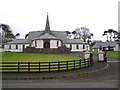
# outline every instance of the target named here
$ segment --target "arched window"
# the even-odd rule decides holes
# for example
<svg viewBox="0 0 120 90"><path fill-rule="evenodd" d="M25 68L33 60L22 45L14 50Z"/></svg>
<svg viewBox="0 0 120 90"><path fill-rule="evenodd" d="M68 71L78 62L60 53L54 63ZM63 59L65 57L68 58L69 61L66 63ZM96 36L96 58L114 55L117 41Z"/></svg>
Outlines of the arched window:
<svg viewBox="0 0 120 90"><path fill-rule="evenodd" d="M59 41L57 41L57 48L59 45Z"/></svg>
<svg viewBox="0 0 120 90"><path fill-rule="evenodd" d="M79 49L79 45L77 43L76 48L77 49Z"/></svg>
<svg viewBox="0 0 120 90"><path fill-rule="evenodd" d="M70 49L72 49L72 45L70 43Z"/></svg>
<svg viewBox="0 0 120 90"><path fill-rule="evenodd" d="M18 45L16 45L16 49L18 49Z"/></svg>
<svg viewBox="0 0 120 90"><path fill-rule="evenodd" d="M85 45L83 43L83 49L85 49Z"/></svg>
<svg viewBox="0 0 120 90"><path fill-rule="evenodd" d="M9 49L11 49L11 45L9 45Z"/></svg>
<svg viewBox="0 0 120 90"><path fill-rule="evenodd" d="M23 50L25 47L25 45L23 45Z"/></svg>
<svg viewBox="0 0 120 90"><path fill-rule="evenodd" d="M35 39L35 47L37 47L37 41Z"/></svg>

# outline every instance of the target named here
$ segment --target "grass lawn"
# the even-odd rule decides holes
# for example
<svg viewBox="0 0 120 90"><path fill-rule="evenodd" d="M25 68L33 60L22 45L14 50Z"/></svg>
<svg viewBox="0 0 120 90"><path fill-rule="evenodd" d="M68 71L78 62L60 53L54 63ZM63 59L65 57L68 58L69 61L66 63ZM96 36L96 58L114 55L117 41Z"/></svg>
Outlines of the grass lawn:
<svg viewBox="0 0 120 90"><path fill-rule="evenodd" d="M51 61L55 62L53 61L59 61L74 60L80 60L80 58L75 56L71 56L64 54L40 54L28 53L24 53L16 52L18 53L14 52L3 52L2 55L2 61L5 62L12 62L10 61L15 62L19 62L17 61L22 62L40 62L38 61L42 62L46 62L50 61L53 62Z"/></svg>
<svg viewBox="0 0 120 90"><path fill-rule="evenodd" d="M107 56L109 57L116 58L120 58L120 51L107 51Z"/></svg>
<svg viewBox="0 0 120 90"><path fill-rule="evenodd" d="M107 53L107 57L116 58L120 58L120 51L106 51ZM94 54L98 54L99 53L95 51L91 52Z"/></svg>
<svg viewBox="0 0 120 90"><path fill-rule="evenodd" d="M83 67L84 63L84 62L82 58L74 56L72 56L64 54L43 54L27 53L22 53L18 52L20 53L16 52L18 53L14 52L3 52L2 55L2 61L5 62L19 62L17 61L22 62L38 62L38 63L34 64L31 63L30 66L31 70L30 71L34 72L38 72L39 70L39 61L40 62L55 62L50 64L51 65L50 68L51 66L51 71L58 70L58 61L63 61L70 60L68 61L72 60L76 60L76 62L75 61L76 65L76 66L74 67L79 68L79 61L77 61L78 60L82 60L81 64ZM0 67L9 68L6 70L0 71L1 72L17 72L18 70L18 64L16 63L14 64L8 64L0 65ZM41 71L49 71L48 67L49 69L49 63L41 63L40 65ZM28 72L28 63L24 63L26 64L20 64L20 68L21 68L20 72ZM65 67L60 69L61 70L66 70L66 62L61 62L60 67ZM71 62L69 62L68 65L68 69L72 69L74 65L73 61ZM11 68L16 68L13 70L7 70ZM88 65L88 62L86 62L86 65ZM48 68L46 69L41 69L43 68ZM24 68L26 69L23 69ZM35 69L36 68L38 69Z"/></svg>

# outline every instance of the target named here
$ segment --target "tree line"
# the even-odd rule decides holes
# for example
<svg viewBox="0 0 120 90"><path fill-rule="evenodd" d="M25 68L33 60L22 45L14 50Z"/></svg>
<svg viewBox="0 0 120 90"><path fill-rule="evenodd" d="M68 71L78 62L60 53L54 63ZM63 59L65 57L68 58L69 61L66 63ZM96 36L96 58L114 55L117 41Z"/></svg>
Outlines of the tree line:
<svg viewBox="0 0 120 90"><path fill-rule="evenodd" d="M72 39L79 39L84 41L85 42L90 42L91 37L92 39L93 33L91 33L89 28L85 27L79 27L81 28L77 28L71 32L67 31L66 32L69 39L71 38ZM73 37L72 38L72 36L73 36Z"/></svg>

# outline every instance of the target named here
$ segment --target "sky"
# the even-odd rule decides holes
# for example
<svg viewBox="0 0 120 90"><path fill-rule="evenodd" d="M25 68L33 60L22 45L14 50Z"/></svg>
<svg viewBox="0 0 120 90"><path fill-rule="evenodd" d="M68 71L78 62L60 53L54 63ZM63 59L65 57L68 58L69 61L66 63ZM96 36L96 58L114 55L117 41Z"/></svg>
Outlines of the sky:
<svg viewBox="0 0 120 90"><path fill-rule="evenodd" d="M106 37L102 35L104 31L104 30L113 29L117 31L118 31L118 1L120 0L0 0L0 23L8 24L11 28L14 34L19 33L20 33L20 37L18 38L24 38L26 34L30 32L31 31L40 31L45 29L45 28L47 13L47 11L49 16L50 26L51 30L58 31L69 31L71 32L77 28L84 27L86 27L90 29L90 32L94 34L92 40L100 40L105 41L106 39Z"/></svg>

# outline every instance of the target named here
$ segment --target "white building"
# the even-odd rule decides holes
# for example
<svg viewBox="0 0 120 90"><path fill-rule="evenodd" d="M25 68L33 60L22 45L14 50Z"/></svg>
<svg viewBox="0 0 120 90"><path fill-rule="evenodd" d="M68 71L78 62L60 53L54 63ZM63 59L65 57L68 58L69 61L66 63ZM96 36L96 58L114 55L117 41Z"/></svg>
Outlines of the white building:
<svg viewBox="0 0 120 90"><path fill-rule="evenodd" d="M71 50L72 52L76 51L74 52L79 51L84 51L88 49L89 49L89 45L85 42L81 41L83 40L77 39L68 39L67 36L68 36L66 32L67 31L56 31L50 30L49 19L47 14L46 27L45 25L45 30L41 31L37 31L29 32L28 34L28 38L26 39L16 39L4 45L4 51L19 52L23 52L23 51L28 49L26 48L32 48L32 51L36 50L40 51L41 53L41 50L47 50L45 49L52 50L58 50L56 49L60 50L60 48L66 47L63 50L66 48ZM33 49L34 47L34 50Z"/></svg>
<svg viewBox="0 0 120 90"><path fill-rule="evenodd" d="M120 41L119 40L117 41L105 42L101 42L97 43L94 45L93 46L93 51L99 51L100 47L103 51L120 51Z"/></svg>

